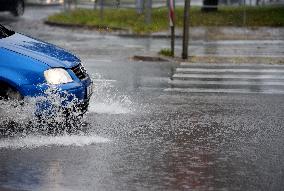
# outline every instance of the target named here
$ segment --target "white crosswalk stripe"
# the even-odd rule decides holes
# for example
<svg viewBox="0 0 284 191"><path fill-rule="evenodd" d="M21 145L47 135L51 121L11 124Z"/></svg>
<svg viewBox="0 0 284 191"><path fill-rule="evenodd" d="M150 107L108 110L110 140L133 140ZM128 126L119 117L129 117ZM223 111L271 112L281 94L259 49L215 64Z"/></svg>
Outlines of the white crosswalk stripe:
<svg viewBox="0 0 284 191"><path fill-rule="evenodd" d="M224 74L226 75L214 74L211 73L207 74L203 74L199 73L201 74L174 74L173 77L177 79L186 79L197 78L204 79L202 78L213 79L240 79L238 78L245 79L256 79L260 80L265 79L284 79L284 74L283 76L277 75L272 75L274 74L268 75L259 74L257 75L250 75L228 74L230 75Z"/></svg>
<svg viewBox="0 0 284 191"><path fill-rule="evenodd" d="M177 68L175 72L182 73L201 72L199 73L203 72L208 73L208 72L223 73L253 73L257 71L254 70L256 69L222 69L200 68ZM284 69L259 69L257 72L262 73L283 73L284 75Z"/></svg>
<svg viewBox="0 0 284 191"><path fill-rule="evenodd" d="M164 90L170 92L199 93L243 93L247 94L252 93L277 94L284 94L284 65L260 64L222 64L200 63L181 63L179 67L176 70L169 82L170 87Z"/></svg>

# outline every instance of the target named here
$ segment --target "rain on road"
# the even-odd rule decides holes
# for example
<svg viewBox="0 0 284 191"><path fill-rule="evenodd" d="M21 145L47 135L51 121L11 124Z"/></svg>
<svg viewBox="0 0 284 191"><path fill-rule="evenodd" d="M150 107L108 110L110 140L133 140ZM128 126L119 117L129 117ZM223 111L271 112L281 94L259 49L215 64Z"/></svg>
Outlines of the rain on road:
<svg viewBox="0 0 284 191"><path fill-rule="evenodd" d="M166 62L138 62L128 58L135 54L146 54L151 51L156 51L168 45L165 39L139 39L102 35L96 32L76 29L70 30L45 26L40 19L54 10L40 7L29 7L25 16L17 20L6 14L0 14L0 21L23 33L34 36L73 51L82 58L84 64L93 78L95 85L89 113L84 120L87 124L84 130L73 134L55 135L44 135L36 133L15 135L11 137L0 137L0 187L15 190L279 190L283 189L284 151L284 132L283 128L284 114L283 94L250 93L251 88L243 92L227 93L167 91L177 85L168 82L176 73L177 64ZM233 51L222 44L203 43L193 42L192 50L200 54L208 54L207 50L224 54L260 54L273 53L279 56L284 43L280 41L266 49L261 47L254 52L247 52L251 45L236 44ZM23 117L11 109L15 117Z"/></svg>

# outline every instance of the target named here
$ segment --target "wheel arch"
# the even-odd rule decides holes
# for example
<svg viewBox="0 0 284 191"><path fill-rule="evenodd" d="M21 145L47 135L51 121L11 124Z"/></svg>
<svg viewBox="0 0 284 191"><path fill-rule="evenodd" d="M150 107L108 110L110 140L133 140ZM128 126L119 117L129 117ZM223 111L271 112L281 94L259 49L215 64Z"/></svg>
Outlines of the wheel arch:
<svg viewBox="0 0 284 191"><path fill-rule="evenodd" d="M0 76L0 97L1 95L1 94L10 88L14 90L15 91L19 92L22 97L23 95L23 94L19 86L13 82L7 79L1 78Z"/></svg>

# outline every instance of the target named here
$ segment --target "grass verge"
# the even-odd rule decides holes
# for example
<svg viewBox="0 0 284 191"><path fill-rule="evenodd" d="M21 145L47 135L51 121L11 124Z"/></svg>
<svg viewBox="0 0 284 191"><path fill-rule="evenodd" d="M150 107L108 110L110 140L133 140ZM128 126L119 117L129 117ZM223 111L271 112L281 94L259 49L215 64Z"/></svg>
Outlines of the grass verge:
<svg viewBox="0 0 284 191"><path fill-rule="evenodd" d="M125 29L130 30L136 34L145 34L155 32L163 31L167 30L169 26L168 19L168 8L154 8L152 12L152 20L151 24L145 24L145 14L137 14L134 9L105 9L103 19L100 18L99 10L80 9L59 13L48 17L48 22L58 24L74 25L99 28L106 28ZM200 11L200 7L192 7L190 11L190 26L235 26L258 27L262 26L277 27L284 27L284 6L268 6L266 7L220 7L219 11L206 13ZM176 7L176 27L182 27L183 19L183 7Z"/></svg>
<svg viewBox="0 0 284 191"><path fill-rule="evenodd" d="M170 56L170 57L174 56L171 51L170 49L164 48L166 49L161 49L158 54L161 55L166 56Z"/></svg>

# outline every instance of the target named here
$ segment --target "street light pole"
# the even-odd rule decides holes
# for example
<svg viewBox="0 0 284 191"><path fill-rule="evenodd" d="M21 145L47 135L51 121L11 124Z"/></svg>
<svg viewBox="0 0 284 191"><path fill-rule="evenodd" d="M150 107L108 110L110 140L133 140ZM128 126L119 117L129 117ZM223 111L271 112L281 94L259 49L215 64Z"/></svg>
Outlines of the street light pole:
<svg viewBox="0 0 284 191"><path fill-rule="evenodd" d="M182 57L183 59L187 59L188 57L188 49L189 33L189 14L190 4L190 0L185 0L184 10L184 14L183 31L183 40Z"/></svg>

